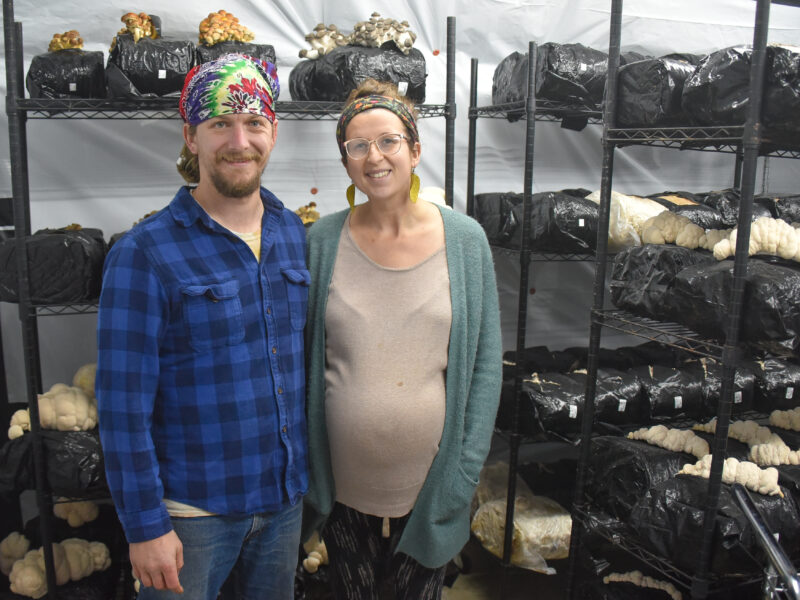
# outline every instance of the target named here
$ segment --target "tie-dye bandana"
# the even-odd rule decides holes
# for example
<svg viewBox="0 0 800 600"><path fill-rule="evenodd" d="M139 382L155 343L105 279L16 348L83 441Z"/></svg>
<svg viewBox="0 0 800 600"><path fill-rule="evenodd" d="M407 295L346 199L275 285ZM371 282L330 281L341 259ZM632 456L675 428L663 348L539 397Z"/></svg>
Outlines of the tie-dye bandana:
<svg viewBox="0 0 800 600"><path fill-rule="evenodd" d="M248 113L264 116L271 122L275 122L274 102L280 90L276 67L271 63L240 54L226 54L217 59L194 67L187 75L181 95L179 109L181 116L185 122L191 125L197 125L209 119L222 115Z"/></svg>
<svg viewBox="0 0 800 600"><path fill-rule="evenodd" d="M377 108L383 108L389 110L398 116L411 135L411 143L419 142L419 137L415 118L406 105L401 101L393 98L380 95L371 95L358 98L345 107L339 119L336 132L337 140L342 157L345 157L344 138L346 128L353 117L362 112Z"/></svg>

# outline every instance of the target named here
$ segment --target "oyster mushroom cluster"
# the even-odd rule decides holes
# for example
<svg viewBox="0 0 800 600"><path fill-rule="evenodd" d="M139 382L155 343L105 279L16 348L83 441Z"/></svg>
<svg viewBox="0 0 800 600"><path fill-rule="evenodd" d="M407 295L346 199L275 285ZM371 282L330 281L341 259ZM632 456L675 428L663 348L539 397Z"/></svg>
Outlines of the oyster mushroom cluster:
<svg viewBox="0 0 800 600"><path fill-rule="evenodd" d="M368 21L363 21L355 24L353 32L349 35L343 35L336 25L318 24L312 32L304 37L311 44L311 50L303 49L298 53L301 58L315 59L328 53L339 46L354 45L369 47L380 47L388 42L392 42L401 52L408 55L417 37L410 29L407 21L398 22L397 20L381 17L379 13L374 12Z"/></svg>
<svg viewBox="0 0 800 600"><path fill-rule="evenodd" d="M83 41L78 31L76 30L70 30L61 34L54 34L49 44L48 49L49 52L54 52L66 49L78 49L83 48Z"/></svg>
<svg viewBox="0 0 800 600"><path fill-rule="evenodd" d="M409 53L416 39L416 34L409 29L409 23L405 20L401 22L387 18L381 18L379 13L373 12L369 20L357 23L350 37L349 44L370 47L379 47L388 42L394 42L397 48L405 54Z"/></svg>
<svg viewBox="0 0 800 600"><path fill-rule="evenodd" d="M254 40L255 36L252 31L242 25L237 17L223 9L209 14L206 18L202 20L199 26L199 43L209 47L221 42L230 41L249 42Z"/></svg>
<svg viewBox="0 0 800 600"><path fill-rule="evenodd" d="M144 37L156 39L160 36L151 18L148 14L143 12L138 13L129 12L121 17L121 21L126 25L118 33L117 35L131 34L133 38L134 42L137 42Z"/></svg>
<svg viewBox="0 0 800 600"><path fill-rule="evenodd" d="M319 23L312 32L306 35L305 38L311 46L311 50L305 49L301 49L299 53L300 58L316 59L328 53L335 48L339 46L345 46L348 42L348 38L338 30L337 26L333 24L327 26L323 23Z"/></svg>

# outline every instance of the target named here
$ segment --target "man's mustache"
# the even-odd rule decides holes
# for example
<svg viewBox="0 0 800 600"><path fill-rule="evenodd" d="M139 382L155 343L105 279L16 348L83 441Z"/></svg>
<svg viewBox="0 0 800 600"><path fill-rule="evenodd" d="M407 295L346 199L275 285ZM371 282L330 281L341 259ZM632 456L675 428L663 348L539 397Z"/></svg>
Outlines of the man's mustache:
<svg viewBox="0 0 800 600"><path fill-rule="evenodd" d="M235 162L252 161L256 161L260 160L261 156L256 153L219 153L217 159L219 161Z"/></svg>

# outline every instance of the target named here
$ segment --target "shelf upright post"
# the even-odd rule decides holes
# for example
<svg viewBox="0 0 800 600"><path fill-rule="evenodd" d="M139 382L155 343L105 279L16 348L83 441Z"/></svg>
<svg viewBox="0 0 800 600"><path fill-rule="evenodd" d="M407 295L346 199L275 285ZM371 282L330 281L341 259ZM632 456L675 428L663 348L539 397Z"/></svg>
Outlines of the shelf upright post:
<svg viewBox="0 0 800 600"><path fill-rule="evenodd" d="M608 131L616 126L617 84L620 53L622 0L612 0L610 25L608 69L603 120L603 157L601 175L601 188L598 221L593 299L588 354L586 387L581 428L581 437L573 505L573 514L577 511L582 513L585 506L584 491L591 452L591 439L595 410L596 385L602 324L597 315L604 307L612 179L615 143L608 140ZM567 583L567 598L576 598L575 581L581 543L582 527L580 519L573 519L570 543Z"/></svg>
<svg viewBox="0 0 800 600"><path fill-rule="evenodd" d="M18 288L19 315L21 323L27 394L31 425L31 433L37 501L49 599L57 598L52 545L51 517L52 513L52 499L46 476L45 456L41 436L37 394L43 391L38 346L38 331L35 309L30 303L27 251L26 241L31 232L29 200L26 125L26 114L17 107L17 100L24 95L22 27L20 23L14 21L13 0L3 0L4 42L7 91L6 110L8 118L9 140L14 211L15 245Z"/></svg>
<svg viewBox="0 0 800 600"><path fill-rule="evenodd" d="M530 254L528 247L529 224L528 223L533 183L533 158L534 152L536 100L535 95L535 74L537 54L537 45L533 42L529 42L528 57L528 86L526 104L526 120L525 161L523 191L523 199L520 250L520 271L518 302L516 351L516 364L514 384L514 397L509 448L509 468L504 536L503 563L504 567L510 566L511 560L516 491L516 483L518 454L522 436L519 432L519 409L522 392L522 382L524 375L524 353L526 341ZM503 569L503 584L506 569Z"/></svg>
<svg viewBox="0 0 800 600"><path fill-rule="evenodd" d="M476 114L477 96L478 59L472 57L471 61L470 84L470 95L468 117L469 121L468 138L467 194L466 203L466 214L474 217L474 195L475 179L476 131L478 114Z"/></svg>
<svg viewBox="0 0 800 600"><path fill-rule="evenodd" d="M454 145L456 112L455 91L455 62L456 58L455 43L455 17L449 16L447 20L447 59L445 125L446 129L445 136L445 201L448 206L453 207L454 181Z"/></svg>
<svg viewBox="0 0 800 600"><path fill-rule="evenodd" d="M741 184L741 180L743 160L743 150L741 145L737 147L735 157L736 155L734 170L734 181L733 186L736 190L740 190Z"/></svg>
<svg viewBox="0 0 800 600"><path fill-rule="evenodd" d="M725 342L722 359L721 393L718 409L703 527L703 534L700 552L699 568L692 582L692 598L706 598L709 590L709 578L723 466L726 455L729 424L734 391L734 380L739 354L739 339L744 291L746 281L754 192L760 142L761 114L769 18L770 0L757 0L753 47L750 74L750 93L743 139L743 155L737 241L734 258L733 284L728 305Z"/></svg>

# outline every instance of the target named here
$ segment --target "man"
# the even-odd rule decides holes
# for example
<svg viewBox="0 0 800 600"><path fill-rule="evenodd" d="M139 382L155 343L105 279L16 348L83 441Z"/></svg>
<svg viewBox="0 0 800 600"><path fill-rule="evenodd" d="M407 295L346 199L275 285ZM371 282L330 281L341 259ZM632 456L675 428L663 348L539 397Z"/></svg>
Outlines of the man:
<svg viewBox="0 0 800 600"><path fill-rule="evenodd" d="M194 69L186 78L180 102L185 148L179 170L198 186L181 188L168 206L136 226L113 246L106 260L98 320L98 371L96 383L101 435L109 487L129 543L132 568L143 587L138 599L171 598L178 592L193 600L215 599L221 588L224 597L240 599L291 599L299 544L302 497L307 488L303 339L309 279L305 264L305 238L302 223L259 183L278 134L273 102L280 89L274 65L233 53Z"/></svg>

